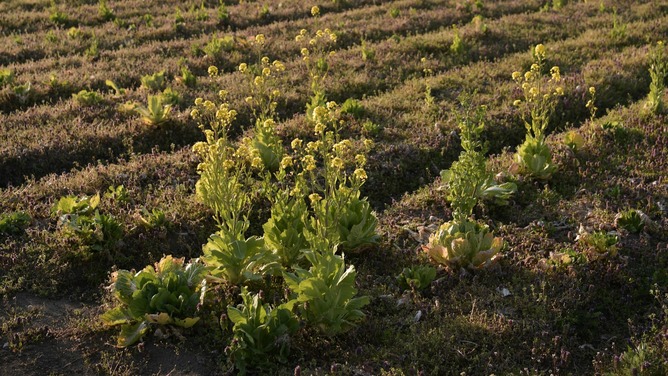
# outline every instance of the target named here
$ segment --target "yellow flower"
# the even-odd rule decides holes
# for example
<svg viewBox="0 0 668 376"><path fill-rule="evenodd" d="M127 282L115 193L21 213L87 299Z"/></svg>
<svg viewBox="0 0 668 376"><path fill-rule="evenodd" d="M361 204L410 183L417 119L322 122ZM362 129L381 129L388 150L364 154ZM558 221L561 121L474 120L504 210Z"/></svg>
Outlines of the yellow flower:
<svg viewBox="0 0 668 376"><path fill-rule="evenodd" d="M316 17L320 15L320 10L318 6L314 6L311 8L311 12L312 16Z"/></svg>
<svg viewBox="0 0 668 376"><path fill-rule="evenodd" d="M535 48L535 54L539 57L544 57L545 55L545 46L542 44L537 44Z"/></svg>
<svg viewBox="0 0 668 376"><path fill-rule="evenodd" d="M516 81L523 75L520 72L516 71L512 73L512 79Z"/></svg>
<svg viewBox="0 0 668 376"><path fill-rule="evenodd" d="M529 90L529 94L533 97L535 97L539 94L538 90L539 89L535 87L531 87Z"/></svg>
<svg viewBox="0 0 668 376"><path fill-rule="evenodd" d="M311 171L315 169L315 160L313 156L311 155L307 155L302 159L302 163L304 167L304 170L309 171Z"/></svg>
<svg viewBox="0 0 668 376"><path fill-rule="evenodd" d="M257 86L260 86L264 84L264 80L263 77L259 76L256 76L254 80L254 84Z"/></svg>
<svg viewBox="0 0 668 376"><path fill-rule="evenodd" d="M203 103L203 99L201 97L197 97L199 98L196 98L194 102L196 106L198 106L202 104Z"/></svg>
<svg viewBox="0 0 668 376"><path fill-rule="evenodd" d="M317 122L314 127L314 130L316 134L320 134L321 133L325 130L325 126L321 122Z"/></svg>
<svg viewBox="0 0 668 376"><path fill-rule="evenodd" d="M272 92L272 96L275 97L281 96L280 95L280 91L278 89L274 89Z"/></svg>
<svg viewBox="0 0 668 376"><path fill-rule="evenodd" d="M268 76L272 73L271 72L270 68L266 67L264 68L263 68L262 72L263 76Z"/></svg>
<svg viewBox="0 0 668 376"><path fill-rule="evenodd" d="M331 110L335 108L337 104L336 103L335 101L329 101L328 103L327 101L326 107L327 105L327 109Z"/></svg>
<svg viewBox="0 0 668 376"><path fill-rule="evenodd" d="M309 54L309 50L306 48L302 48L301 51L300 50L302 56L308 56Z"/></svg>
<svg viewBox="0 0 668 376"><path fill-rule="evenodd" d="M245 73L247 70L247 64L245 63L241 63L239 66L239 71L243 73Z"/></svg>
<svg viewBox="0 0 668 376"><path fill-rule="evenodd" d="M228 170L234 167L234 162L231 160L225 160L223 163L223 167Z"/></svg>
<svg viewBox="0 0 668 376"><path fill-rule="evenodd" d="M595 87L592 86L591 88L590 86L588 90L591 95L595 95L596 91Z"/></svg>
<svg viewBox="0 0 668 376"><path fill-rule="evenodd" d="M332 161L331 164L332 168L338 169L339 170L343 169L344 165L344 161L340 158L339 157L335 157Z"/></svg>
<svg viewBox="0 0 668 376"><path fill-rule="evenodd" d="M361 168L357 168L354 172L353 174L357 179L361 180L365 180L367 179L367 175L365 170Z"/></svg>
<svg viewBox="0 0 668 376"><path fill-rule="evenodd" d="M364 139L364 141L363 142L366 149L369 150L374 147L374 142L372 140L368 139Z"/></svg>
<svg viewBox="0 0 668 376"><path fill-rule="evenodd" d="M527 71L524 75L525 81L531 81L533 76L532 72L531 71Z"/></svg>
<svg viewBox="0 0 668 376"><path fill-rule="evenodd" d="M288 156L284 156L286 157L283 157L280 163L281 168L285 169L293 165L293 161L292 157Z"/></svg>
<svg viewBox="0 0 668 376"><path fill-rule="evenodd" d="M298 35L295 37L295 41L298 42L299 42L303 41L304 37L303 35Z"/></svg>
<svg viewBox="0 0 668 376"><path fill-rule="evenodd" d="M209 76L213 77L217 76L219 72L218 73L218 68L215 66L211 66L208 68L208 72Z"/></svg>
<svg viewBox="0 0 668 376"><path fill-rule="evenodd" d="M218 94L220 99L222 100L226 100L225 99L228 94L228 91L226 90L219 90Z"/></svg>
<svg viewBox="0 0 668 376"><path fill-rule="evenodd" d="M562 87L559 87L555 88L555 91L556 95L560 96L564 95L564 91Z"/></svg>
<svg viewBox="0 0 668 376"><path fill-rule="evenodd" d="M245 98L245 102L249 104L253 101L253 97L251 96L249 96Z"/></svg>
<svg viewBox="0 0 668 376"><path fill-rule="evenodd" d="M560 79L560 70L558 66L553 66L550 71L553 80L558 82Z"/></svg>
<svg viewBox="0 0 668 376"><path fill-rule="evenodd" d="M322 38L324 36L324 32L321 30L317 30L316 35L318 38Z"/></svg>
<svg viewBox="0 0 668 376"><path fill-rule="evenodd" d="M263 167L262 159L261 158L256 156L256 157L253 158L251 163L252 167L257 168L259 169Z"/></svg>
<svg viewBox="0 0 668 376"><path fill-rule="evenodd" d="M530 70L533 72L537 72L539 69L540 68L539 65L534 63L533 65L532 63Z"/></svg>
<svg viewBox="0 0 668 376"><path fill-rule="evenodd" d="M272 63L273 66L276 70L281 71L285 70L285 67L283 63L277 60L274 60Z"/></svg>
<svg viewBox="0 0 668 376"><path fill-rule="evenodd" d="M266 56L264 56L263 58L262 56L261 63L267 65L265 64L269 64L269 58Z"/></svg>
<svg viewBox="0 0 668 376"><path fill-rule="evenodd" d="M190 116L194 119L198 117L199 117L200 114L198 110L197 109L193 109L190 113Z"/></svg>
<svg viewBox="0 0 668 376"><path fill-rule="evenodd" d="M313 193L309 195L309 198L312 203L316 203L322 199L322 198L319 194L315 193Z"/></svg>
<svg viewBox="0 0 668 376"><path fill-rule="evenodd" d="M265 42L265 36L262 34L257 34L255 38L255 43L259 45L263 45Z"/></svg>
<svg viewBox="0 0 668 376"><path fill-rule="evenodd" d="M355 156L355 160L358 165L358 166L362 166L366 164L366 156L362 154L358 154Z"/></svg>
<svg viewBox="0 0 668 376"><path fill-rule="evenodd" d="M522 101L518 99L514 101L513 104L515 106L520 106L522 102Z"/></svg>
<svg viewBox="0 0 668 376"><path fill-rule="evenodd" d="M292 149L294 150L298 149L302 147L302 140L298 138L296 138L292 140L291 145Z"/></svg>
<svg viewBox="0 0 668 376"><path fill-rule="evenodd" d="M308 33L306 29L301 29L299 33L299 35L305 36Z"/></svg>
<svg viewBox="0 0 668 376"><path fill-rule="evenodd" d="M272 119L268 119L264 121L263 125L267 128L273 128L275 125L275 121Z"/></svg>

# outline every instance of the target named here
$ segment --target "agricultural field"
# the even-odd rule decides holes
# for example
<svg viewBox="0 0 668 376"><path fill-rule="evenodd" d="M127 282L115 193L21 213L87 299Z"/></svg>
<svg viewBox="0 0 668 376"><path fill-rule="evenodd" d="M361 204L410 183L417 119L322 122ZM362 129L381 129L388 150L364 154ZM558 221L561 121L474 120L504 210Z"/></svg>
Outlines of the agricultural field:
<svg viewBox="0 0 668 376"><path fill-rule="evenodd" d="M594 375L666 375L668 368L668 112L665 84L668 76L668 5L665 1L469 0L196 0L2 0L0 8L0 375Z"/></svg>

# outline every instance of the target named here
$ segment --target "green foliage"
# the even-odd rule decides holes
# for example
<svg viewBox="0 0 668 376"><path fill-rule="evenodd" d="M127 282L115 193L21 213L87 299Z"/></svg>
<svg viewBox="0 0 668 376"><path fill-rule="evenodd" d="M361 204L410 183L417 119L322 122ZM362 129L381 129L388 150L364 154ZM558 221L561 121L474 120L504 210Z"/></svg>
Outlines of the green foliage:
<svg viewBox="0 0 668 376"><path fill-rule="evenodd" d="M360 119L364 117L366 113L366 110L359 100L353 98L349 98L341 105L340 112L343 114L347 114L352 116L356 119Z"/></svg>
<svg viewBox="0 0 668 376"><path fill-rule="evenodd" d="M170 120L169 115L172 109L172 106L168 104L163 104L163 99L161 95L148 95L147 100L147 106L137 105L134 110L140 115L143 122L148 125L157 126L165 123Z"/></svg>
<svg viewBox="0 0 668 376"><path fill-rule="evenodd" d="M613 40L617 42L622 42L626 39L627 35L627 28L628 24L623 22L617 15L617 10L615 7L613 10L613 23L612 28L610 32L610 35Z"/></svg>
<svg viewBox="0 0 668 376"><path fill-rule="evenodd" d="M177 106L181 101L181 95L175 90L170 87L168 87L162 92L160 96L163 104L166 105L173 106Z"/></svg>
<svg viewBox="0 0 668 376"><path fill-rule="evenodd" d="M525 99L515 101L515 105L522 111L521 116L527 131L525 142L518 147L515 159L520 173L539 179L548 179L556 170L557 166L552 163L551 152L545 141L545 133L559 97L563 95L563 88L560 84L561 78L559 67L555 66L550 69L550 77L547 83L542 74L546 59L546 47L539 43L533 50L534 62L529 70L523 74L517 71L512 73L512 78L522 90Z"/></svg>
<svg viewBox="0 0 668 376"><path fill-rule="evenodd" d="M210 272L213 276L223 278L231 284L242 284L248 281L258 280L267 275L273 274L278 265L274 256L264 245L264 239L253 236L246 239L232 239L228 233L218 232L210 236L208 243L203 246L203 253L202 260L211 268Z"/></svg>
<svg viewBox="0 0 668 376"><path fill-rule="evenodd" d="M251 142L252 147L259 156L265 169L269 171L274 171L278 170L279 164L285 152L280 137L276 134L275 127L275 123L273 119L262 121L258 120L256 123L255 132L254 136Z"/></svg>
<svg viewBox="0 0 668 376"><path fill-rule="evenodd" d="M551 152L549 147L543 138L534 138L527 135L525 142L518 147L515 157L515 161L520 167L520 172L535 178L543 180L549 179L556 170L557 166L551 162Z"/></svg>
<svg viewBox="0 0 668 376"><path fill-rule="evenodd" d="M16 85L12 86L12 91L14 95L19 102L20 103L26 103L30 97L33 92L32 86L30 82L27 83L18 85Z"/></svg>
<svg viewBox="0 0 668 376"><path fill-rule="evenodd" d="M209 57L215 59L221 57L222 52L229 52L233 50L235 45L234 38L228 35L227 36L221 37L213 36L212 38L203 48L204 53Z"/></svg>
<svg viewBox="0 0 668 376"><path fill-rule="evenodd" d="M374 244L378 241L379 237L376 232L377 219L366 199L359 199L359 191L357 195L350 196L345 204L339 207L339 210L334 214L336 219L338 219L338 237L339 247L344 250L354 250L370 244Z"/></svg>
<svg viewBox="0 0 668 376"><path fill-rule="evenodd" d="M121 329L117 342L117 347L126 347L138 342L154 325L173 325L185 328L189 328L198 322L197 309L206 291L204 281L206 273L206 268L196 260L184 265L184 259L176 259L171 256L164 256L154 267L149 265L141 271L137 273L125 270L120 270L112 275L111 291L119 304L101 315L101 319L104 324L110 326L120 325Z"/></svg>
<svg viewBox="0 0 668 376"><path fill-rule="evenodd" d="M414 290L418 291L426 289L432 282L435 279L437 271L434 267L420 265L408 268L404 268L402 272L397 277L397 282L402 290Z"/></svg>
<svg viewBox="0 0 668 376"><path fill-rule="evenodd" d="M458 58L462 58L466 52L467 47L460 35L459 30L456 26L453 25L453 30L454 34L452 43L450 46L450 51L454 56Z"/></svg>
<svg viewBox="0 0 668 376"><path fill-rule="evenodd" d="M98 93L94 91L82 90L77 93L72 95L73 99L81 106L92 106L98 104L102 101L103 97Z"/></svg>
<svg viewBox="0 0 668 376"><path fill-rule="evenodd" d="M376 137L382 132L384 128L382 125L375 123L371 120L366 120L366 121L362 123L362 128L363 134L368 136L371 137Z"/></svg>
<svg viewBox="0 0 668 376"><path fill-rule="evenodd" d="M144 207L141 209L141 213L139 217L139 223L144 227L150 229L161 228L165 228L170 224L163 210L157 209L153 209L150 211Z"/></svg>
<svg viewBox="0 0 668 376"><path fill-rule="evenodd" d="M623 211L617 214L615 218L615 227L624 229L632 233L638 233L644 230L646 223L649 219L645 214L638 210L632 209L628 209L630 210Z"/></svg>
<svg viewBox="0 0 668 376"><path fill-rule="evenodd" d="M116 17L112 9L109 8L106 0L99 0L98 7L98 15L102 20L106 22L109 21L113 21Z"/></svg>
<svg viewBox="0 0 668 376"><path fill-rule="evenodd" d="M515 184L509 182L501 184L496 184L492 175L487 169L485 156L486 148L479 139L484 127L485 107L479 107L474 110L470 98L464 96L460 98L463 109L463 114L457 114L461 142L463 150L457 161L453 163L450 169L441 172L442 186L447 192L447 198L453 210L453 217L457 220L462 220L472 215L473 209L477 204L479 200L488 200L502 205L506 204L517 188Z"/></svg>
<svg viewBox="0 0 668 376"><path fill-rule="evenodd" d="M167 82L165 76L165 71L161 71L156 73L142 76L140 80L141 80L141 86L152 92L159 92L164 90L166 86Z"/></svg>
<svg viewBox="0 0 668 376"><path fill-rule="evenodd" d="M611 257L616 255L618 250L617 244L618 242L618 238L616 234L602 231L586 232L583 227L581 227L578 235L576 241L584 247L591 261L606 257Z"/></svg>
<svg viewBox="0 0 668 376"><path fill-rule="evenodd" d="M26 213L21 211L9 213L0 213L0 234L18 234L22 232L24 228L28 226L32 220L30 216Z"/></svg>
<svg viewBox="0 0 668 376"><path fill-rule="evenodd" d="M584 139L581 134L575 131L570 131L565 134L564 138L564 142L571 150L576 151L580 149L584 146Z"/></svg>
<svg viewBox="0 0 668 376"><path fill-rule="evenodd" d="M4 68L0 70L0 89L6 86L11 86L14 82L15 78L14 73L10 69Z"/></svg>
<svg viewBox="0 0 668 376"><path fill-rule="evenodd" d="M392 18L396 18L400 16L400 14L401 14L399 9L395 7L393 7L389 10L389 14Z"/></svg>
<svg viewBox="0 0 668 376"><path fill-rule="evenodd" d="M111 216L99 213L97 207L100 201L100 197L97 193L95 196L78 198L75 196L64 196L55 204L51 210L52 214L58 216L58 222L60 229L65 236L73 236L79 239L82 244L88 245L92 249L96 251L108 250L116 246L123 236L123 227L116 219Z"/></svg>
<svg viewBox="0 0 668 376"><path fill-rule="evenodd" d="M604 375L609 376L633 376L637 375L658 376L665 375L668 371L668 367L660 361L662 357L660 348L654 348L645 341L643 341L636 346L626 348L628 349L618 357L615 357L614 370Z"/></svg>
<svg viewBox="0 0 668 376"><path fill-rule="evenodd" d="M665 56L665 48L663 42L657 42L656 47L651 50L649 60L649 71L651 79L650 88L646 105L646 109L651 113L657 115L664 112L663 96L665 91L665 82L668 75L668 60Z"/></svg>
<svg viewBox="0 0 668 376"><path fill-rule="evenodd" d="M219 5L217 9L217 13L218 21L221 22L225 22L229 20L229 12L223 0L219 0Z"/></svg>
<svg viewBox="0 0 668 376"><path fill-rule="evenodd" d="M197 85L197 78L191 71L187 66L183 66L182 68L181 66L181 76L176 76L176 80L181 82L186 86L191 88L195 88Z"/></svg>
<svg viewBox="0 0 668 376"><path fill-rule="evenodd" d="M468 219L459 220L455 219L440 226L438 230L430 236L428 245L423 248L434 261L457 268L479 269L490 265L496 260L503 245L503 239L494 236L487 226Z"/></svg>
<svg viewBox="0 0 668 376"><path fill-rule="evenodd" d="M278 258L280 262L285 268L296 264L303 256L301 251L308 248L309 245L304 235L304 229L308 213L308 208L304 200L300 198L291 197L282 191L277 193L271 208L271 215L267 222L263 225L265 244Z"/></svg>
<svg viewBox="0 0 668 376"><path fill-rule="evenodd" d="M369 297L355 297L357 290L355 286L356 273L353 265L346 267L343 256L335 254L335 250L323 249L304 251L305 257L312 265L309 270L295 268L294 273L283 273L286 284L296 297L285 305L297 310L301 318L327 336L333 336L353 328L357 322L366 316L360 309L369 303Z"/></svg>
<svg viewBox="0 0 668 376"><path fill-rule="evenodd" d="M98 58L99 56L99 43L98 39L94 36L93 36L90 43L89 47L84 51L84 56L89 59L93 60Z"/></svg>
<svg viewBox="0 0 668 376"><path fill-rule="evenodd" d="M365 61L373 61L375 58L375 50L374 50L368 46L368 45L364 39L362 39L361 42L361 48L362 60Z"/></svg>
<svg viewBox="0 0 668 376"><path fill-rule="evenodd" d="M71 23L70 22L70 21L66 14L60 11L57 6L54 0L51 1L51 2L49 18L50 21L59 26L65 26Z"/></svg>
<svg viewBox="0 0 668 376"><path fill-rule="evenodd" d="M125 203L130 200L130 196L128 191L123 185L115 186L111 185L113 186L109 186L107 192L104 193L105 198L109 198L112 199L118 203Z"/></svg>
<svg viewBox="0 0 668 376"><path fill-rule="evenodd" d="M106 80L104 84L113 90L114 90L114 98L118 98L122 97L125 93L125 89L121 88L114 82L110 80Z"/></svg>
<svg viewBox="0 0 668 376"><path fill-rule="evenodd" d="M242 375L246 373L248 366L261 367L271 365L274 361L285 362L290 350L290 336L298 330L299 326L298 320L285 304L274 308L267 304L262 302L260 294L253 295L244 286L241 293L243 303L237 307L227 306L227 316L233 324L233 341L227 352Z"/></svg>

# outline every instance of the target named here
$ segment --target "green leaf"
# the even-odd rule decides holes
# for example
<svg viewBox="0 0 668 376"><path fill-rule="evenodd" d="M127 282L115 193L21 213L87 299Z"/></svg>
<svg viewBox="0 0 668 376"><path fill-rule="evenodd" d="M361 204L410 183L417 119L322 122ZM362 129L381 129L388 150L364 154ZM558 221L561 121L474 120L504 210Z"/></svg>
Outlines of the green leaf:
<svg viewBox="0 0 668 376"><path fill-rule="evenodd" d="M135 324L129 325L123 325L117 342L117 347L126 347L136 343L139 339L145 335L148 329L149 325L146 321L142 321Z"/></svg>

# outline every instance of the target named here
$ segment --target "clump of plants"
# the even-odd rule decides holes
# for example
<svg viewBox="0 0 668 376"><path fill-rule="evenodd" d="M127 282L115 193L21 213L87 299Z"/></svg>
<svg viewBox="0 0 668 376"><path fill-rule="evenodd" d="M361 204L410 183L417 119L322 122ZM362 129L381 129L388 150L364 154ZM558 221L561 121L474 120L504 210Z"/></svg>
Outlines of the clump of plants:
<svg viewBox="0 0 668 376"><path fill-rule="evenodd" d="M0 233L7 234L18 234L22 232L30 223L32 219L27 213L20 211L15 212L7 213L0 213Z"/></svg>
<svg viewBox="0 0 668 376"><path fill-rule="evenodd" d="M6 86L11 86L14 82L15 76L13 72L9 69L3 68L4 69L0 69L0 89Z"/></svg>
<svg viewBox="0 0 668 376"><path fill-rule="evenodd" d="M581 226L576 240L583 248L589 259L592 261L608 257L612 257L616 255L618 251L617 244L619 240L617 234L603 231L596 231L590 232L586 230Z"/></svg>
<svg viewBox="0 0 668 376"><path fill-rule="evenodd" d="M649 71L651 79L650 88L646 104L646 108L650 114L659 114L664 112L665 108L663 101L663 97L665 90L665 81L668 76L668 61L665 55L665 45L660 40L652 50L651 48L649 59Z"/></svg>
<svg viewBox="0 0 668 376"><path fill-rule="evenodd" d="M616 228L620 229L624 229L632 233L638 233L645 230L646 226L650 221L649 217L644 213L642 211L634 209L629 209L618 213L615 217L614 224Z"/></svg>
<svg viewBox="0 0 668 376"><path fill-rule="evenodd" d="M116 246L123 236L123 226L113 217L99 212L98 207L100 200L100 195L86 196L79 198L75 196L63 196L51 209L52 214L58 217L58 224L61 232L67 237L73 237L78 239L83 244L89 246L92 250L99 251L108 250Z"/></svg>
<svg viewBox="0 0 668 376"><path fill-rule="evenodd" d="M435 278L437 273L436 268L426 265L419 265L407 268L404 268L400 274L396 278L400 288L404 290L422 291L429 287Z"/></svg>
<svg viewBox="0 0 668 376"><path fill-rule="evenodd" d="M157 326L172 326L188 328L196 324L199 320L197 314L198 306L203 299L206 289L205 279L206 273L206 267L195 259L186 265L183 259L177 259L170 256L165 256L153 266L149 265L139 272L120 270L112 274L110 290L116 300L116 306L101 315L101 319L104 324L110 326L120 326L121 330L117 339L117 347L126 347L135 343Z"/></svg>
<svg viewBox="0 0 668 376"><path fill-rule="evenodd" d="M461 99L465 110L463 115L458 119L463 151L450 170L443 171L442 176L448 194L447 199L451 203L453 219L443 224L430 237L424 249L434 261L456 268L476 269L487 266L495 261L503 245L501 238L494 237L488 226L471 218L475 206L482 198L491 198L501 203L506 202L516 189L515 183L495 184L486 169L482 145L478 138L484 127L483 119L485 112L484 107L478 107L474 112L469 97Z"/></svg>
<svg viewBox="0 0 668 376"><path fill-rule="evenodd" d="M76 103L81 106L92 106L97 104L101 102L103 98L100 94L94 91L82 90L77 93L72 95L73 98Z"/></svg>
<svg viewBox="0 0 668 376"><path fill-rule="evenodd" d="M165 76L165 71L161 71L156 73L142 76L140 80L141 82L141 86L146 89L152 92L159 92L165 89L167 82Z"/></svg>
<svg viewBox="0 0 668 376"><path fill-rule="evenodd" d="M136 113L140 115L142 122L148 125L153 126L161 125L169 121L172 108L172 104L165 104L162 95L147 95L147 106L139 105L135 105L134 109Z"/></svg>
<svg viewBox="0 0 668 376"><path fill-rule="evenodd" d="M525 141L518 147L515 159L518 172L534 178L543 180L547 179L556 171L557 167L552 161L551 151L546 142L546 131L559 97L563 95L563 88L560 84L561 80L559 67L555 66L550 69L550 78L546 81L543 74L546 58L546 49L542 44L538 44L533 51L534 62L529 70L523 73L517 71L512 74L513 79L521 89L523 93L523 99L515 100L514 104L520 109L523 122L527 131Z"/></svg>

